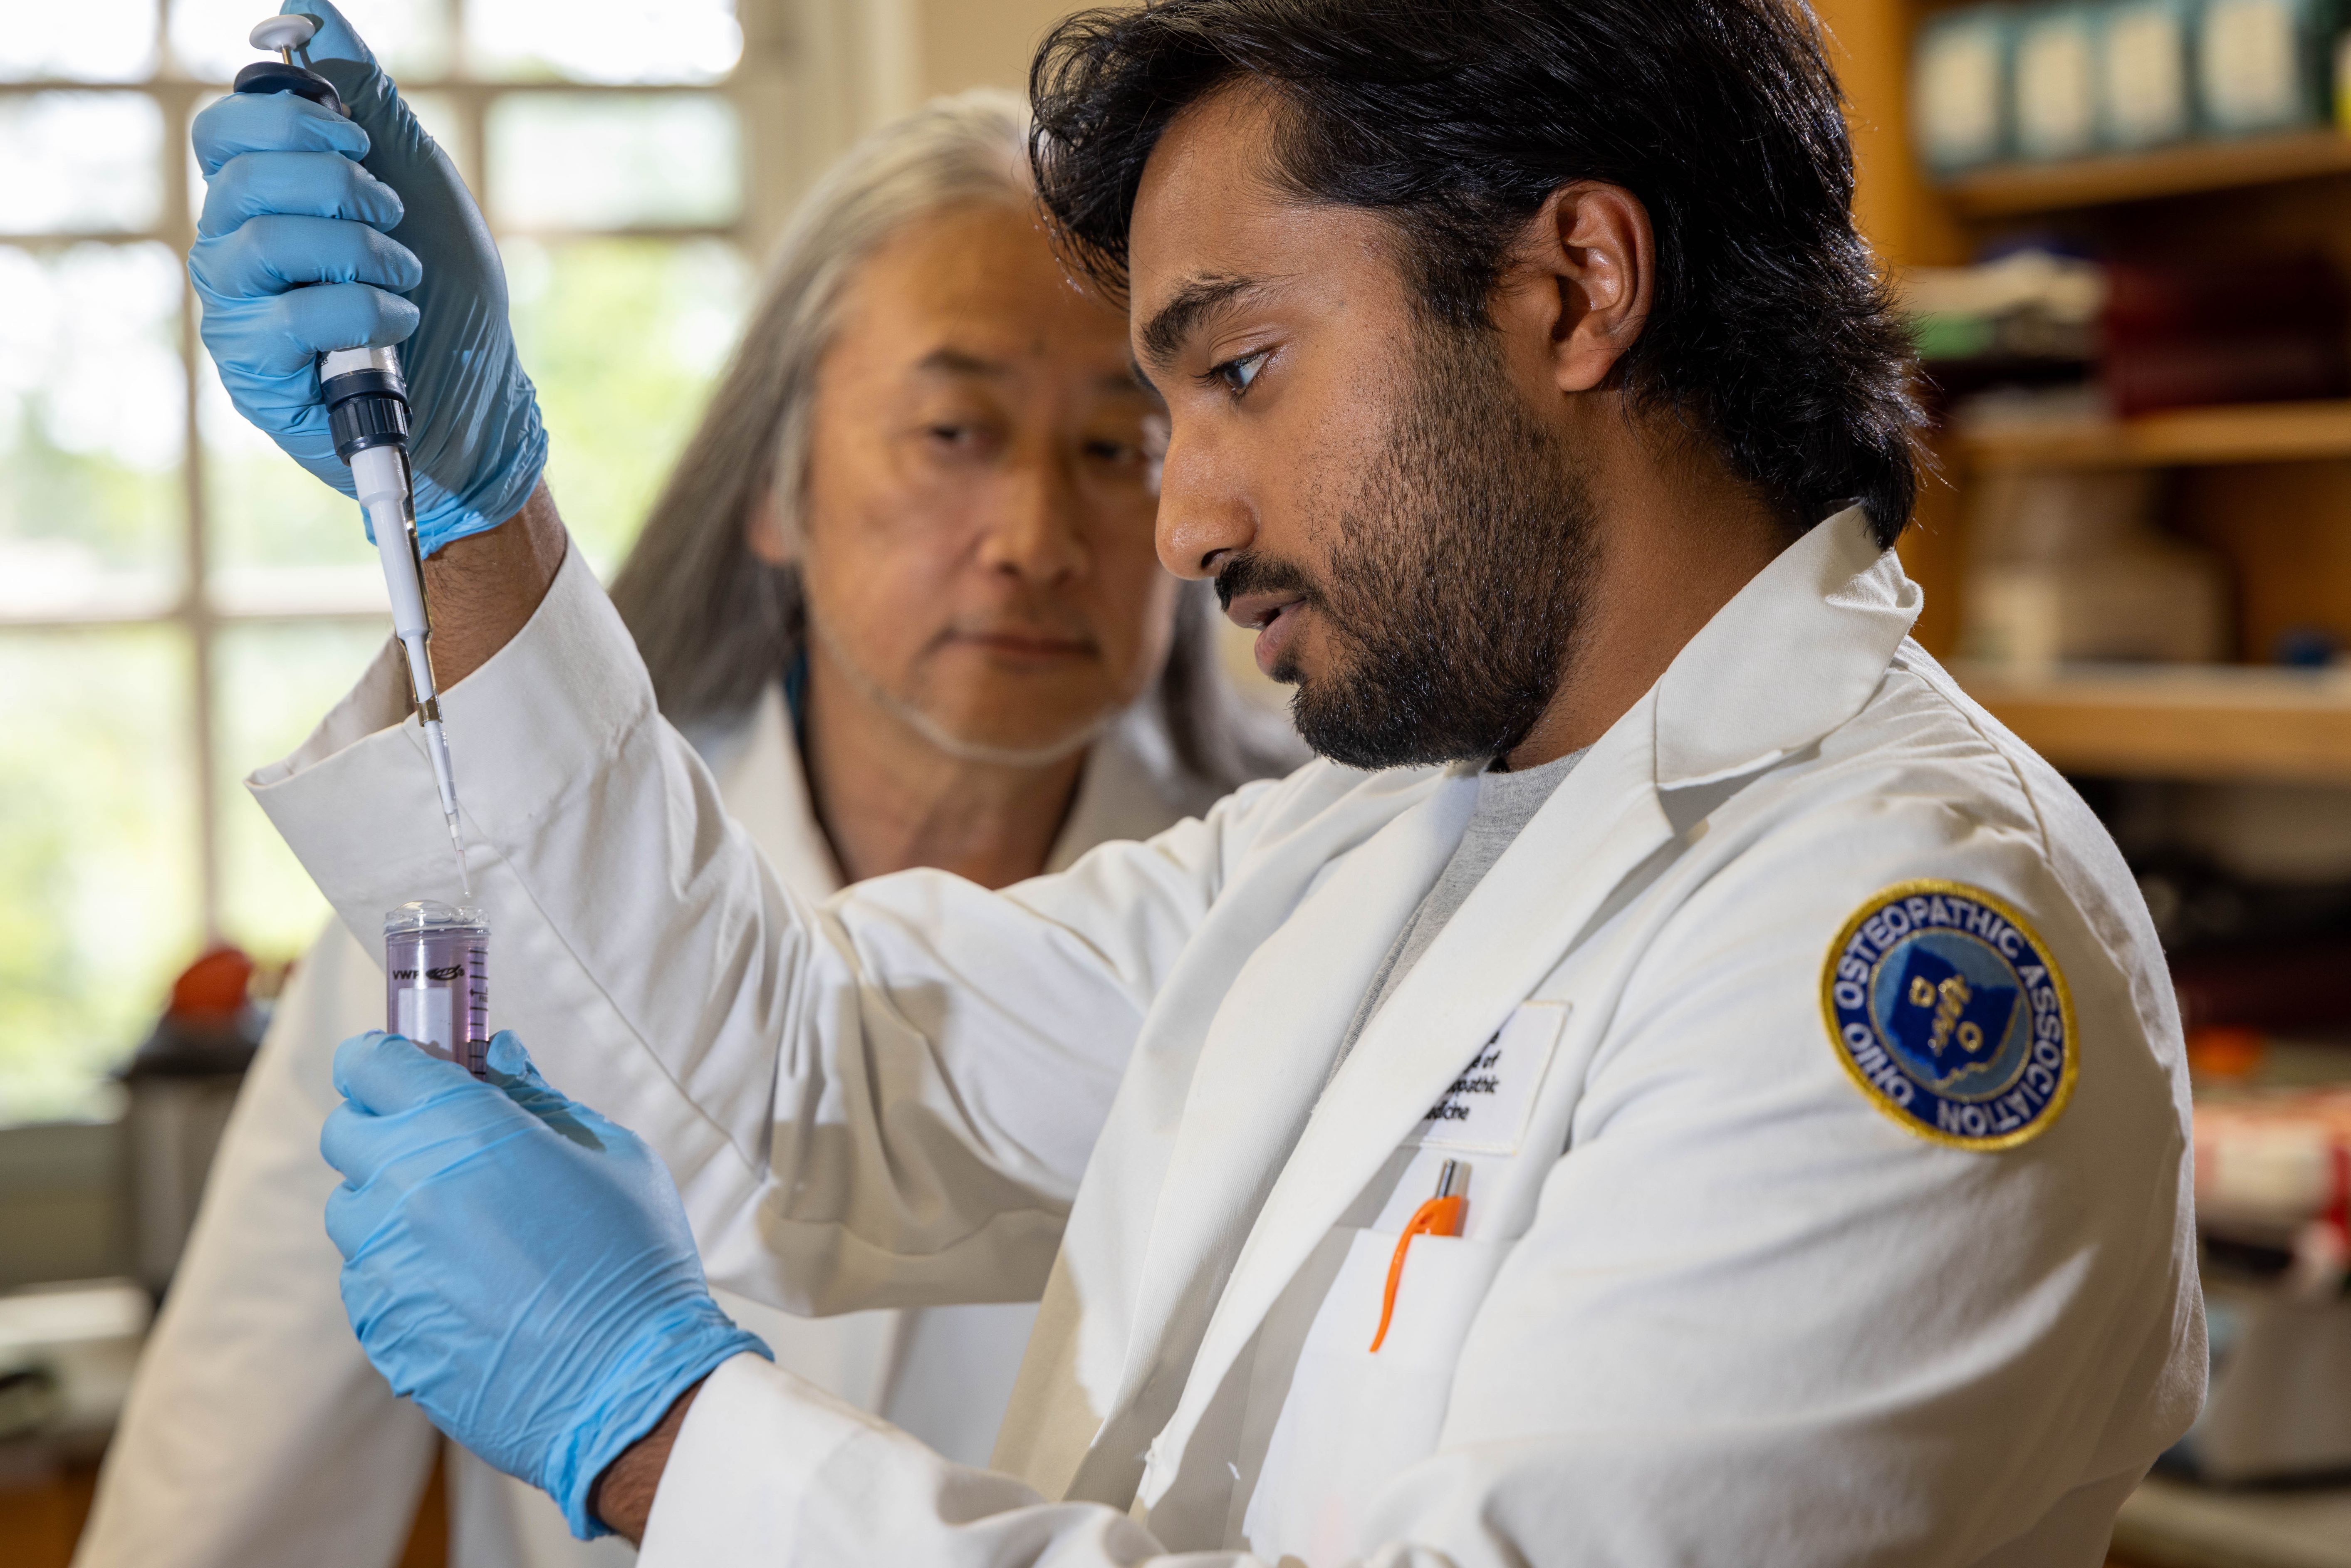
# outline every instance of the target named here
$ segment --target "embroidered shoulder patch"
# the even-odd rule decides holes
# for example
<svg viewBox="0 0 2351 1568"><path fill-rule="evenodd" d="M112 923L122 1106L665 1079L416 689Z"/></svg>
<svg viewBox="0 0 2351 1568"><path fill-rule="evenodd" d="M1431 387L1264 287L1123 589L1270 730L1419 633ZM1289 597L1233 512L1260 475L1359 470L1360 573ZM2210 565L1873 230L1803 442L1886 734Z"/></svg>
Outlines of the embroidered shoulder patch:
<svg viewBox="0 0 2351 1568"><path fill-rule="evenodd" d="M2068 989L2046 946L2015 909L1981 889L1952 882L1922 880L1894 884L1871 896L1848 921L1829 951L1823 979L1824 1012L1841 1063L1875 1105L1910 1132L1939 1143L1979 1151L2003 1150L2029 1141L2055 1122L2072 1094L2077 1065L2075 1025Z"/></svg>

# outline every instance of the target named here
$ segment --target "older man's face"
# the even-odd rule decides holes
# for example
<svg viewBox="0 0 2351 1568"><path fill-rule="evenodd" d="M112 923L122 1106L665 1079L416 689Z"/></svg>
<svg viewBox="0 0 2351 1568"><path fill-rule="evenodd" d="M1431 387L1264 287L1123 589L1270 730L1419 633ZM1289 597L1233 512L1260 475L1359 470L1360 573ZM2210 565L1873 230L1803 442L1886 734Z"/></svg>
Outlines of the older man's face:
<svg viewBox="0 0 2351 1568"><path fill-rule="evenodd" d="M1071 285L1031 218L1003 207L977 206L935 215L897 235L860 269L819 377L801 538L779 544L800 565L812 623L811 657L834 661L852 685L950 748L1011 758L1064 752L1145 689L1165 656L1176 587L1153 553L1159 411L1129 369L1123 316Z"/></svg>

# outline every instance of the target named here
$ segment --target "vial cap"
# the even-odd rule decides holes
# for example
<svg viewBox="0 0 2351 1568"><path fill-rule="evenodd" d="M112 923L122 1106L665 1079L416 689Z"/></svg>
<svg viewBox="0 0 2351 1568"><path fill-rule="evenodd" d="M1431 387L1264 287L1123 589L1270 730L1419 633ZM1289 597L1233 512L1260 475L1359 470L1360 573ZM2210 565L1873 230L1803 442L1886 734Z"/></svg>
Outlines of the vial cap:
<svg viewBox="0 0 2351 1568"><path fill-rule="evenodd" d="M269 17L256 25L249 36L249 43L254 48L269 51L300 49L308 43L317 31L317 24L310 16L297 15L282 15Z"/></svg>
<svg viewBox="0 0 2351 1568"><path fill-rule="evenodd" d="M409 903L387 913L384 918L384 935L421 934L459 930L487 932L489 924L481 909L425 900Z"/></svg>

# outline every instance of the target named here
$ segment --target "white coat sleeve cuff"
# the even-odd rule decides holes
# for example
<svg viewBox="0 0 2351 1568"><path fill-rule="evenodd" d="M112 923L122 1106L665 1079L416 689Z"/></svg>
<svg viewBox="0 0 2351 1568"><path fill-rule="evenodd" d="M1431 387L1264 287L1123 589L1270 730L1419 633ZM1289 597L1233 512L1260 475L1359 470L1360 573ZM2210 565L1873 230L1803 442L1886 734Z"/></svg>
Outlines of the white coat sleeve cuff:
<svg viewBox="0 0 2351 1568"><path fill-rule="evenodd" d="M627 632L577 549L569 551L545 599L525 626L483 666L442 694L441 703L470 857L483 853L486 845L515 841L565 793L590 775L654 709L651 686ZM390 641L356 685L294 753L255 772L246 782L254 797L360 940L373 948L382 912L416 898L458 899L460 887L419 722L410 710L399 645Z"/></svg>
<svg viewBox="0 0 2351 1568"><path fill-rule="evenodd" d="M769 1568L790 1560L797 1521L814 1479L843 1447L877 1425L871 1417L758 1355L744 1354L725 1363L704 1383L678 1434L654 1498L638 1560L641 1568L674 1564L717 1568L738 1563Z"/></svg>
<svg viewBox="0 0 2351 1568"><path fill-rule="evenodd" d="M909 1435L747 1354L726 1362L706 1381L681 1427L654 1500L639 1560L641 1568L858 1568L874 1563L935 1568L1134 1568L1163 1555L1148 1531L1127 1513L1092 1502L1049 1502L1011 1476L955 1465ZM1263 1568L1244 1554L1193 1553L1184 1560L1198 1568Z"/></svg>

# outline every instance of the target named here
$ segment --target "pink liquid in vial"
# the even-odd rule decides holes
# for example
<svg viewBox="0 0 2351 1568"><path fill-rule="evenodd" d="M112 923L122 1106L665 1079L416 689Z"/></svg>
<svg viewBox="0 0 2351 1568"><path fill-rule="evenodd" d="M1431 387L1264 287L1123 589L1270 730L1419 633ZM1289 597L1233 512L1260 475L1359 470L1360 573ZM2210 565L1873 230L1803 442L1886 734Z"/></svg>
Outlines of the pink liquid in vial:
<svg viewBox="0 0 2351 1568"><path fill-rule="evenodd" d="M477 1078L482 1077L490 1033L486 1019L486 964L489 925L479 910L420 901L390 912L385 918L385 969L387 983L387 1030L410 1039L433 1054L458 1062Z"/></svg>

